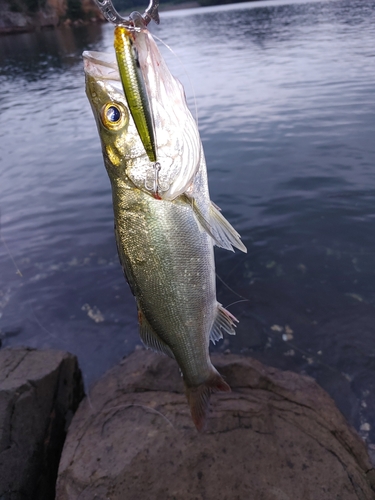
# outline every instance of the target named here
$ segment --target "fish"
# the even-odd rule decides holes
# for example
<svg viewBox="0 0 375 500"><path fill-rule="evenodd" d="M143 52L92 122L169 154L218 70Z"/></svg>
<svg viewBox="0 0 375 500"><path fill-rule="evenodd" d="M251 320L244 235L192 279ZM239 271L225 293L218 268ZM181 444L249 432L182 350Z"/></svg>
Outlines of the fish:
<svg viewBox="0 0 375 500"><path fill-rule="evenodd" d="M101 143L104 162L111 183L117 248L121 265L137 304L140 338L146 347L165 354L176 360L182 375L192 419L198 431L204 430L208 416L210 394L217 391L229 392L231 388L211 363L209 352L209 340L214 343L223 338L223 332L231 335L235 334L236 318L217 301L214 253L214 245L233 251L237 249L247 252L239 235L221 213L219 209L210 199L205 158L197 125L187 105L183 86L170 72L150 32L145 26L136 28L130 35L137 52L139 66L153 121L156 161L151 161L137 128L124 89L116 54L85 51L83 55L87 95L95 118Z"/></svg>

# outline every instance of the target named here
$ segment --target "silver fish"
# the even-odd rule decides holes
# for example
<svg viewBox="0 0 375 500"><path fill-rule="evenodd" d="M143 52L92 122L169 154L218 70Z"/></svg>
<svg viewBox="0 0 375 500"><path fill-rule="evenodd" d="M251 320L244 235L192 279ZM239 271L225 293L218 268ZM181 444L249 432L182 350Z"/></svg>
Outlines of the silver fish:
<svg viewBox="0 0 375 500"><path fill-rule="evenodd" d="M166 354L176 360L181 370L193 421L199 431L204 428L211 393L215 391L230 391L229 387L211 363L209 355L209 340L215 342L223 337L223 332L233 335L236 318L217 302L213 244L231 250L235 247L247 252L238 234L210 201L204 155L196 124L187 106L182 85L170 73L150 33L144 28L137 28L133 34L154 120L157 163L151 162L140 138L123 91L115 54L88 52L83 53L86 78L86 92L95 117L102 146L104 161L112 186L116 238L119 256L125 275L137 302L141 339L146 346Z"/></svg>

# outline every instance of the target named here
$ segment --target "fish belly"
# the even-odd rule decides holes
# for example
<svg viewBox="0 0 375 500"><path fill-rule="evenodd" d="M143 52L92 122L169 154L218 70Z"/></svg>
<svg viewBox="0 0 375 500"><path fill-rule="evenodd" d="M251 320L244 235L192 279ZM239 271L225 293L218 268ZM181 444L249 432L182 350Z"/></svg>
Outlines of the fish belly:
<svg viewBox="0 0 375 500"><path fill-rule="evenodd" d="M210 361L208 349L209 336L217 311L213 246L210 236L200 230L191 207L182 197L172 201L159 200L117 178L112 184L117 244L121 263L128 281L137 301L138 307L154 333L172 352L181 369L186 386L197 386L204 383L211 376L214 369Z"/></svg>

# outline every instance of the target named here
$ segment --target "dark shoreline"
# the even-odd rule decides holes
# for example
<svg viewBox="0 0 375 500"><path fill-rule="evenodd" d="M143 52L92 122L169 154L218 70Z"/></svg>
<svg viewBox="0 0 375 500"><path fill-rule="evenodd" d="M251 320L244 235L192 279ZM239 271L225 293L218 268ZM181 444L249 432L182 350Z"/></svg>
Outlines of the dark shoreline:
<svg viewBox="0 0 375 500"><path fill-rule="evenodd" d="M94 23L105 23L107 22L94 4L86 5L82 7L82 16L76 19L69 18L66 14L62 15L54 11L51 7L43 9L34 13L24 12L12 12L7 0L0 0L0 36L5 35L32 32L47 28L54 28L64 26L77 26L86 25ZM163 12L220 5L227 5L235 3L255 2L258 0L245 0L245 2L217 1L211 4L204 1L200 2L194 0L179 3L169 2L159 5L159 11ZM123 11L119 11L126 16L130 12L143 9L143 7L135 6Z"/></svg>
<svg viewBox="0 0 375 500"><path fill-rule="evenodd" d="M66 25L72 25L76 26L100 22L104 22L104 18L94 3L86 0L80 0L80 13L72 16L67 4L62 7L53 0L47 0L44 7L37 10L31 9L24 0L18 3L5 0L0 0L0 35L24 33L38 31L45 28L54 28Z"/></svg>
<svg viewBox="0 0 375 500"><path fill-rule="evenodd" d="M21 13L14 13L6 10L0 11L0 36L4 35L25 33L65 26L79 26L98 23L107 23L100 15L88 18L82 18L73 20L69 18L63 20L51 15L47 15L39 12L34 15L30 15ZM197 1L191 1L178 4L168 4L160 7L160 12L202 7ZM13 22L19 22L19 24L11 24L13 17ZM10 23L6 24L8 19ZM137 10L136 8L131 10Z"/></svg>

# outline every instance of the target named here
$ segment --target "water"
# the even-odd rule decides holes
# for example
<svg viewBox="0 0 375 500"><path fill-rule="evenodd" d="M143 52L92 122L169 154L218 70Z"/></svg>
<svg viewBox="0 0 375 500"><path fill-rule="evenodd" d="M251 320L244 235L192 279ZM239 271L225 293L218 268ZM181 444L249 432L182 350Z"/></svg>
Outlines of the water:
<svg viewBox="0 0 375 500"><path fill-rule="evenodd" d="M171 67L184 82L192 108L194 87L201 134L206 154L212 198L239 232L248 248L248 255L217 250L218 297L240 320L237 336L224 341L217 349L248 354L270 365L311 375L332 395L341 410L369 443L375 443L375 315L374 311L375 289L375 137L375 0L305 1L272 1L163 13L161 26L152 31L172 47L183 63L163 49ZM112 26L91 26L0 37L0 186L1 234L0 259L0 336L3 347L18 345L65 349L77 354L88 386L138 344L136 306L119 267L114 240L110 186L102 161L96 127L85 95L81 56L83 50L108 50L112 43Z"/></svg>

